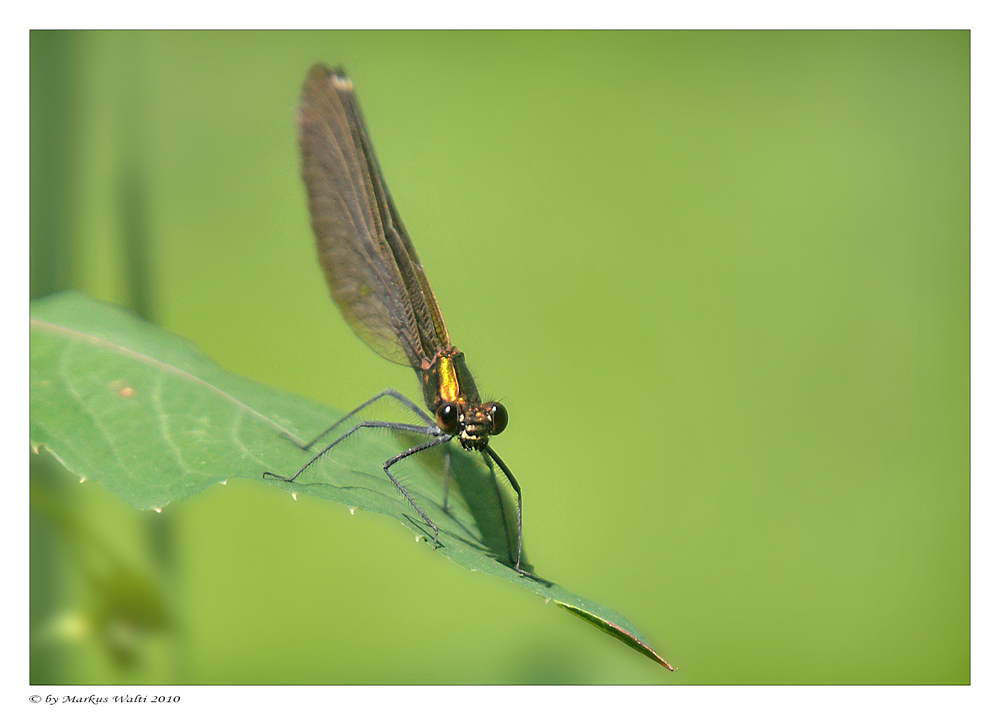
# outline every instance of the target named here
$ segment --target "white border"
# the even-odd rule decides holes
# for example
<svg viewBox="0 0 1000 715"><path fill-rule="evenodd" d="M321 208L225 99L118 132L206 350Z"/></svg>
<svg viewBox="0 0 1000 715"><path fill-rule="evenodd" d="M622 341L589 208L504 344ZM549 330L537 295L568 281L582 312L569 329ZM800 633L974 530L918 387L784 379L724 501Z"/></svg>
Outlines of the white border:
<svg viewBox="0 0 1000 715"><path fill-rule="evenodd" d="M39 712L27 699L33 694L110 695L132 693L181 694L184 712L216 712L246 704L270 711L292 707L298 712L328 711L344 706L404 708L410 713L470 710L485 713L505 711L516 701L524 712L558 712L582 702L599 711L654 705L686 706L685 711L841 713L845 712L978 713L997 706L998 636L997 542L998 468L995 444L1000 433L997 334L998 231L995 206L1000 195L995 177L997 165L997 30L986 3L839 2L830 4L713 2L652 7L648 0L631 0L588 7L578 4L520 0L492 7L453 2L282 3L264 8L250 3L184 2L144 5L102 2L39 2L6 11L2 30L5 77L3 214L7 231L3 310L8 401L2 433L7 477L11 484L2 503L4 596L3 605L2 694L5 712ZM27 512L27 410L28 182L28 29L33 28L403 28L466 28L491 26L509 28L947 28L972 30L972 489L972 687L871 687L505 688L501 697L489 697L479 688L253 687L43 688L27 686L28 599Z"/></svg>

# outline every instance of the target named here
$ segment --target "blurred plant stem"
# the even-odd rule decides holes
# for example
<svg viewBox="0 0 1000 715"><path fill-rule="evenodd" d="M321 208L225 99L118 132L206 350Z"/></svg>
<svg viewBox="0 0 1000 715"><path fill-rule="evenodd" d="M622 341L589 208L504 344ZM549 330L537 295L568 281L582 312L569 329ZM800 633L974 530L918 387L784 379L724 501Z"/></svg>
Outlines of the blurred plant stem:
<svg viewBox="0 0 1000 715"><path fill-rule="evenodd" d="M70 287L73 258L72 239L74 193L73 178L76 169L79 107L75 69L78 65L78 38L74 33L60 32L42 33L32 32L30 38L31 85L30 102L32 125L30 136L30 294L33 298ZM65 605L67 589L66 566L68 562L66 537L48 521L36 518L36 510L32 507L29 518L30 608L29 620L31 635L30 680L32 684L59 683L67 679L66 652L56 641L40 641L38 635ZM68 491L69 483L48 464L32 458L30 474L32 489L44 488L51 502L66 505L73 503Z"/></svg>
<svg viewBox="0 0 1000 715"><path fill-rule="evenodd" d="M75 193L74 182L78 156L80 102L75 69L78 65L78 36L71 32L32 32L30 38L31 85L30 106L32 121L30 136L31 169L30 174L30 296L34 298L70 287L74 254L72 240Z"/></svg>
<svg viewBox="0 0 1000 715"><path fill-rule="evenodd" d="M151 577L125 561L117 544L102 544L79 511L78 499L61 469L50 460L32 459L31 477L31 680L32 684L75 682L67 660L66 639L50 638L52 627L64 614L83 613L88 617L84 634L97 638L119 669L131 668L141 662L147 634L172 631L170 672L162 674L164 682L177 682L183 660L174 617L178 591L173 518L165 513L141 521L148 562L155 572ZM81 80L75 73L89 47L85 36L74 32L31 32L31 245L30 290L32 298L79 286L85 276L75 274L81 264L76 249L77 229L75 203L80 193L78 164L81 137L89 116L80 94ZM110 197L119 216L124 302L147 321L156 322L155 285L152 276L147 211L147 176L142 129L146 126L142 74L142 33L110 33L118 76L113 76L118 144L117 192ZM86 605L73 602L73 566L83 578Z"/></svg>

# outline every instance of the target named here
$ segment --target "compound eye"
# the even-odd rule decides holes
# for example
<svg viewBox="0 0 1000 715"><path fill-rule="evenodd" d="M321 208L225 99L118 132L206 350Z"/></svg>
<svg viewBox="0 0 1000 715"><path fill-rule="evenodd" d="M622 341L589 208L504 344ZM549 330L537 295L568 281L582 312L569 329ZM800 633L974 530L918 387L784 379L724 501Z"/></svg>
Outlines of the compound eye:
<svg viewBox="0 0 1000 715"><path fill-rule="evenodd" d="M446 433L453 434L458 431L458 407L453 403L445 403L439 407L435 415L438 426Z"/></svg>
<svg viewBox="0 0 1000 715"><path fill-rule="evenodd" d="M495 402L490 405L489 412L492 421L491 432L492 435L497 435L504 431L508 423L508 413L504 406L499 403Z"/></svg>

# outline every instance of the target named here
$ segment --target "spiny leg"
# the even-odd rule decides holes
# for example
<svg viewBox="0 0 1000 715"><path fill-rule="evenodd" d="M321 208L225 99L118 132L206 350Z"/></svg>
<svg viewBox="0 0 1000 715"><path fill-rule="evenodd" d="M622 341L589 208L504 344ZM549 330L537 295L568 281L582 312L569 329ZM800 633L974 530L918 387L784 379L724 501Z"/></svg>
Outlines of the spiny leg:
<svg viewBox="0 0 1000 715"><path fill-rule="evenodd" d="M311 459L290 478L285 477L272 472L264 472L263 477L271 476L287 482L293 482L312 465L338 444L359 430L365 428L385 428L435 436L431 441L410 448L383 463L383 469L392 482L424 520L434 530L434 549L438 546L439 528L415 502L404 487L389 470L392 465L412 455L424 450L449 441L454 435L440 433L440 429L435 425L424 427L402 423L379 421L367 421L357 425L325 448Z"/></svg>
<svg viewBox="0 0 1000 715"><path fill-rule="evenodd" d="M485 463L489 469L490 479L489 483L492 488L499 507L503 532L506 542L507 555L509 559L516 561L519 555L513 553L513 546L505 509L505 502L496 478L494 463L486 454L481 453Z"/></svg>
<svg viewBox="0 0 1000 715"><path fill-rule="evenodd" d="M370 406L383 397L393 397L418 416L428 425L436 427L434 420L429 417L424 410L411 400L393 388L389 388L366 401L337 421L307 443L301 443L293 434L285 433L288 438L301 449L308 450L343 423L358 413Z"/></svg>
<svg viewBox="0 0 1000 715"><path fill-rule="evenodd" d="M411 505L433 530L435 535L433 545L436 550L438 546L439 529L420 507L416 504L402 485L392 474L389 468L396 463L419 452L449 441L454 436L449 434L443 434L430 441L410 448L383 463L383 469L395 485Z"/></svg>
<svg viewBox="0 0 1000 715"><path fill-rule="evenodd" d="M437 436L441 434L440 429L435 426L424 427L402 423L379 421L366 421L357 425L331 443L313 457L291 477L286 477L267 471L263 473L264 479L268 476L281 479L286 482L293 482L304 472L333 448L359 430L367 428L386 428Z"/></svg>
<svg viewBox="0 0 1000 715"><path fill-rule="evenodd" d="M515 569L517 572L528 577L535 578L535 576L529 572L522 570L520 565L523 541L522 522L522 497L521 490L515 478L509 469L492 448L487 445L483 448L484 458L488 455L501 469L517 495L518 502L517 511L517 555Z"/></svg>

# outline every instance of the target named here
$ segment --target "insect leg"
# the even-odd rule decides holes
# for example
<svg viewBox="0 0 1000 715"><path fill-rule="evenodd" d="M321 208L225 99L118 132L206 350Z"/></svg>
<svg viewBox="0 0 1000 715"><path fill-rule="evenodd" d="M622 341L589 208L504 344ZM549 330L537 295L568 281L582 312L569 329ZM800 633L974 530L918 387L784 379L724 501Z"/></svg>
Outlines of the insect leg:
<svg viewBox="0 0 1000 715"><path fill-rule="evenodd" d="M370 428L386 428L437 436L442 432L437 426L429 427L423 427L402 423L379 421L366 421L357 425L339 437L314 456L290 478L279 475L272 472L264 472L263 477L275 477L287 482L293 482L305 471L341 442L361 429Z"/></svg>
<svg viewBox="0 0 1000 715"><path fill-rule="evenodd" d="M359 430L366 428L378 428L393 429L434 436L430 441L410 448L383 463L383 469L392 482L424 520L434 531L434 547L437 548L439 530L437 526L417 504L402 485L390 471L390 467L401 460L426 449L448 442L454 436L449 434L443 434L436 425L424 427L402 423L379 421L367 421L357 425L330 444L312 458L291 477L286 477L270 472L264 472L263 478L272 477L280 479L286 482L293 482L305 471L341 442Z"/></svg>
<svg viewBox="0 0 1000 715"><path fill-rule="evenodd" d="M511 472L505 464L491 447L487 445L483 448L484 458L488 455L501 469L517 495L518 504L517 509L517 554L515 570L523 575L534 578L533 574L521 569L520 564L523 540L522 523L522 497L521 490L516 480Z"/></svg>
<svg viewBox="0 0 1000 715"><path fill-rule="evenodd" d="M436 423L418 405L404 395L393 388L389 388L368 400L347 414L308 442L302 443L293 435L286 433L287 437L302 450L309 450L317 443L322 441L324 437L352 417L384 397L394 398L418 416L430 426L436 427Z"/></svg>
<svg viewBox="0 0 1000 715"><path fill-rule="evenodd" d="M433 530L435 535L434 540L434 548L438 547L438 536L439 532L438 528L419 506L415 503L406 490L392 474L389 468L394 464L416 453L447 442L452 439L453 435L447 434L443 434L426 443L412 447L386 461L383 465L383 469L395 485L413 507Z"/></svg>

